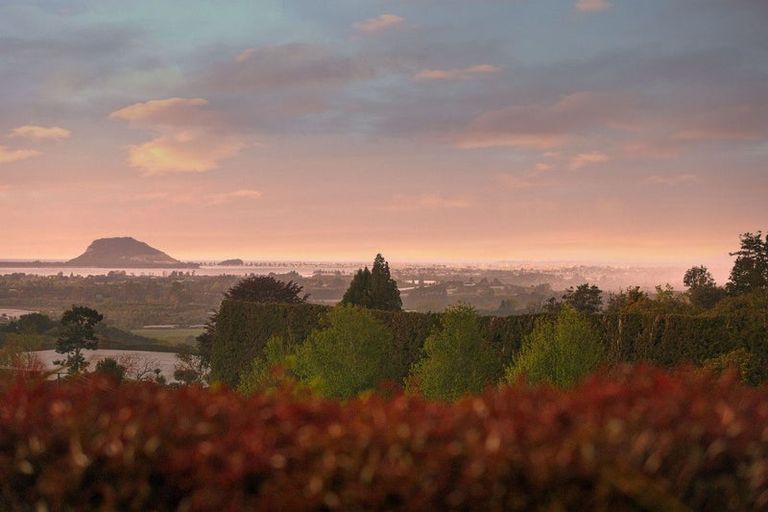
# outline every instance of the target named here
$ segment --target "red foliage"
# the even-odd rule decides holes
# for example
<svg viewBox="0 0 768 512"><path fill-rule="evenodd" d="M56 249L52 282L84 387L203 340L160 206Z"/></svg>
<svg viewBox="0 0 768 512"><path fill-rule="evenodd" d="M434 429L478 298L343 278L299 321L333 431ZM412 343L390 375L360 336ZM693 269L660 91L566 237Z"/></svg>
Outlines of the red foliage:
<svg viewBox="0 0 768 512"><path fill-rule="evenodd" d="M446 510L754 510L768 508L768 388L743 387L732 378L717 379L698 372L670 373L638 366L606 377L596 377L569 391L519 385L447 405L399 395L388 399L375 396L343 403L295 395L257 396L246 399L228 390L207 390L196 387L173 389L146 383L127 383L117 387L105 380L62 383L16 383L0 389L0 509L31 509L42 503L50 510L328 510Z"/></svg>

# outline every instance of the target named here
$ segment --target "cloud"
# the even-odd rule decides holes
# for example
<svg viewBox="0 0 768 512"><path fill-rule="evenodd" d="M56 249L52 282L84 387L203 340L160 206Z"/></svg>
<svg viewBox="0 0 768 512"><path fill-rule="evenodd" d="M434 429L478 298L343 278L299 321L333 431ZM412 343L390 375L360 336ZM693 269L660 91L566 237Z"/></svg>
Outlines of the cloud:
<svg viewBox="0 0 768 512"><path fill-rule="evenodd" d="M467 198L461 197L452 197L446 196L436 193L424 193L415 195L396 195L387 209L399 211L410 210L428 210L451 209L461 209L471 207L471 203Z"/></svg>
<svg viewBox="0 0 768 512"><path fill-rule="evenodd" d="M62 140L67 139L72 135L70 130L58 127L46 127L34 125L26 125L15 128L11 131L10 138L24 138L38 140Z"/></svg>
<svg viewBox="0 0 768 512"><path fill-rule="evenodd" d="M581 12L597 12L605 10L613 6L608 0L578 0L576 4L576 9Z"/></svg>
<svg viewBox="0 0 768 512"><path fill-rule="evenodd" d="M677 174L675 175L653 175L646 178L645 183L654 185L671 186L676 186L694 183L698 181L698 177L694 174Z"/></svg>
<svg viewBox="0 0 768 512"><path fill-rule="evenodd" d="M242 136L229 127L217 112L207 109L208 101L201 98L171 98L134 104L111 113L109 118L128 122L131 126L156 132L157 136L146 143L130 146L128 162L132 167L143 169L146 175L154 175L178 172L204 172L217 168L220 162L236 155L249 145Z"/></svg>
<svg viewBox="0 0 768 512"><path fill-rule="evenodd" d="M373 33L391 29L400 25L404 22L404 18L391 14L382 14L382 15L355 23L353 26L357 31L365 33Z"/></svg>
<svg viewBox="0 0 768 512"><path fill-rule="evenodd" d="M26 149L11 149L0 144L0 164L6 163L10 163L27 159L37 156L41 154L39 151Z"/></svg>
<svg viewBox="0 0 768 512"><path fill-rule="evenodd" d="M609 156L601 152L591 152L587 153L581 153L572 157L569 164L569 168L572 170L577 170L587 166L606 162L610 159Z"/></svg>
<svg viewBox="0 0 768 512"><path fill-rule="evenodd" d="M287 44L249 48L241 52L233 59L217 63L203 73L202 86L215 91L282 92L286 89L328 87L339 86L358 80L370 78L375 74L373 68L362 60L334 53L322 46L302 43Z"/></svg>
<svg viewBox="0 0 768 512"><path fill-rule="evenodd" d="M608 128L623 128L622 124L634 110L630 100L623 95L585 91L581 91L562 96L555 103L518 105L482 114L474 118L466 129L458 135L458 147L469 149L508 146L525 147L537 149L550 149L562 146L571 138L587 135L591 131Z"/></svg>
<svg viewBox="0 0 768 512"><path fill-rule="evenodd" d="M414 75L414 80L420 81L447 80L468 79L473 77L497 73L502 69L493 65L483 64L463 68L445 69L430 69L421 71Z"/></svg>
<svg viewBox="0 0 768 512"><path fill-rule="evenodd" d="M212 196L210 203L218 205L232 202L237 200L254 199L259 199L262 195L261 191L250 189L240 189L234 191L216 194Z"/></svg>

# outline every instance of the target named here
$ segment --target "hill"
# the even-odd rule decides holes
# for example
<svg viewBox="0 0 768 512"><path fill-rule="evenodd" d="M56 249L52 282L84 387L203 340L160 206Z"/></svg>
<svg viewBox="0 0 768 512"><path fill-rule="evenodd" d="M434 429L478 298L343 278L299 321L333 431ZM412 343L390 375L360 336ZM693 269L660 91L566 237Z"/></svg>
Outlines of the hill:
<svg viewBox="0 0 768 512"><path fill-rule="evenodd" d="M197 268L198 264L184 263L175 259L165 253L131 237L100 238L92 242L83 254L67 262L67 266L110 268Z"/></svg>

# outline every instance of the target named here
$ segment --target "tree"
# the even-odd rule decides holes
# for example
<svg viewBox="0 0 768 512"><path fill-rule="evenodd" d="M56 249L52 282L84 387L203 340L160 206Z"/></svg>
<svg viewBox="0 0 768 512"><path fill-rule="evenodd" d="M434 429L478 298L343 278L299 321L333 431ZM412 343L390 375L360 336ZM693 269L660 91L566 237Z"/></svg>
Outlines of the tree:
<svg viewBox="0 0 768 512"><path fill-rule="evenodd" d="M576 384L595 369L603 360L604 350L599 333L590 321L589 317L569 305L564 305L556 319L544 318L537 322L532 332L526 337L522 349L506 372L506 381L513 383L523 376L533 383L548 383L561 387L569 387Z"/></svg>
<svg viewBox="0 0 768 512"><path fill-rule="evenodd" d="M487 386L498 381L502 370L500 355L488 341L484 339L478 314L472 306L460 304L449 308L442 316L442 328L431 335L425 341L423 349L424 357L413 366L408 382L409 389L416 389L429 399L454 400L468 393L479 393Z"/></svg>
<svg viewBox="0 0 768 512"><path fill-rule="evenodd" d="M243 279L225 293L225 298L229 300L233 300L262 303L275 303L294 304L305 303L309 295L301 295L303 287L291 281L287 283L278 280L271 276L259 276L253 275Z"/></svg>
<svg viewBox="0 0 768 512"><path fill-rule="evenodd" d="M252 275L241 280L224 294L225 299L249 302L266 303L303 304L308 298L310 294L302 294L303 287L292 281L286 283L278 280L271 276L260 276ZM204 367L210 366L210 357L215 335L218 312L214 312L206 323L204 331L196 339L198 346L198 354L201 359L200 364Z"/></svg>
<svg viewBox="0 0 768 512"><path fill-rule="evenodd" d="M602 306L602 290L595 285L591 285L584 283L575 288L571 287L566 290L566 294L562 297L565 304L568 304L581 313L590 314L597 314L600 310Z"/></svg>
<svg viewBox="0 0 768 512"><path fill-rule="evenodd" d="M749 292L759 289L768 289L768 236L763 240L761 231L754 233L745 233L740 236L741 245L740 250L729 254L737 257L730 275L730 280L726 286L728 293L737 294Z"/></svg>
<svg viewBox="0 0 768 512"><path fill-rule="evenodd" d="M82 371L88 365L83 355L83 350L95 350L98 345L98 340L95 334L95 326L103 320L103 316L93 309L83 306L74 306L65 312L61 318L62 336L56 341L55 352L66 355L64 360L53 361L54 363L67 367L69 373L76 374Z"/></svg>
<svg viewBox="0 0 768 512"><path fill-rule="evenodd" d="M115 381L119 383L125 378L126 368L123 366L116 360L112 358L106 358L97 362L96 367L96 372L102 374L112 377Z"/></svg>
<svg viewBox="0 0 768 512"><path fill-rule="evenodd" d="M389 265L381 254L377 254L371 271L366 267L357 272L343 298L341 303L361 306L371 309L398 311L402 309L402 302L396 281L391 278Z"/></svg>
<svg viewBox="0 0 768 512"><path fill-rule="evenodd" d="M695 306L704 309L710 309L720 300L724 297L725 293L723 289L717 286L714 279L706 266L694 266L686 271L683 280L684 284L688 289L688 294L690 302Z"/></svg>
<svg viewBox="0 0 768 512"><path fill-rule="evenodd" d="M296 373L302 381L322 396L340 398L350 398L364 391L373 389L380 382L394 377L391 353L394 337L388 328L376 319L371 312L359 307L341 304L329 311L323 321L324 327L312 332L303 345L298 348L296 356Z"/></svg>

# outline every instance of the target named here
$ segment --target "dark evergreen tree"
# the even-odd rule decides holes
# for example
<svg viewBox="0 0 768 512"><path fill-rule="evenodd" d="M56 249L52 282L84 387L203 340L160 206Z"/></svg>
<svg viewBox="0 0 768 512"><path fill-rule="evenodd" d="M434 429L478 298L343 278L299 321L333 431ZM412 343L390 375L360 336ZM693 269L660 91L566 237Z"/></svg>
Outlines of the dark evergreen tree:
<svg viewBox="0 0 768 512"><path fill-rule="evenodd" d="M309 294L302 294L303 287L292 281L286 282L280 281L271 276L260 276L252 275L241 280L224 294L225 299L261 303L301 304L306 302ZM214 312L205 326L205 330L196 339L198 346L198 352L194 356L199 356L201 365L206 366L210 364L212 345L215 339L216 323L218 312Z"/></svg>
<svg viewBox="0 0 768 512"><path fill-rule="evenodd" d="M730 280L727 286L727 291L732 294L739 294L768 288L768 236L763 240L761 231L754 233L745 233L740 235L741 247L739 251L729 254L737 257L731 272Z"/></svg>
<svg viewBox="0 0 768 512"><path fill-rule="evenodd" d="M342 303L356 305L371 309L390 310L402 310L402 302L397 284L391 277L389 265L381 254L377 254L371 271L366 267L357 272L343 298Z"/></svg>
<svg viewBox="0 0 768 512"><path fill-rule="evenodd" d="M98 345L98 340L95 334L95 326L103 320L103 316L93 309L83 306L74 306L64 313L61 320L62 329L62 336L56 341L55 352L66 355L65 359L53 362L67 367L69 373L74 374L81 372L88 364L82 354L83 350L95 350Z"/></svg>

